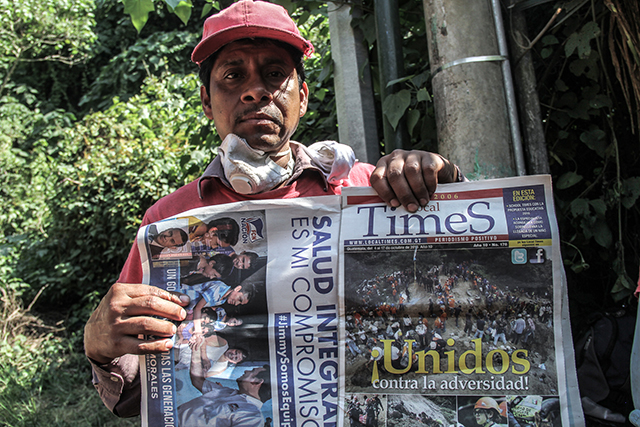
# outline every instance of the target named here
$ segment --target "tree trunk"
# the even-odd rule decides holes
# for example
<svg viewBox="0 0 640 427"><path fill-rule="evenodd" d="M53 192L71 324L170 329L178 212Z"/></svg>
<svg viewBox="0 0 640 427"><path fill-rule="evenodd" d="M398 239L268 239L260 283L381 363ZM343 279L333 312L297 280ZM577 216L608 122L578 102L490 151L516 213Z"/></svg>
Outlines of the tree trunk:
<svg viewBox="0 0 640 427"><path fill-rule="evenodd" d="M423 0L424 6L431 66L439 152L460 166L464 173L472 179L495 178L515 175L515 165L500 61L495 59L500 55L490 1L446 0ZM477 58L487 56L494 58Z"/></svg>
<svg viewBox="0 0 640 427"><path fill-rule="evenodd" d="M520 122L523 132L525 157L529 174L550 174L548 154L541 117L541 112L532 60L530 53L526 48L528 44L526 36L527 30L524 14L520 11L514 11L509 21L511 25L510 38L510 51L518 104Z"/></svg>

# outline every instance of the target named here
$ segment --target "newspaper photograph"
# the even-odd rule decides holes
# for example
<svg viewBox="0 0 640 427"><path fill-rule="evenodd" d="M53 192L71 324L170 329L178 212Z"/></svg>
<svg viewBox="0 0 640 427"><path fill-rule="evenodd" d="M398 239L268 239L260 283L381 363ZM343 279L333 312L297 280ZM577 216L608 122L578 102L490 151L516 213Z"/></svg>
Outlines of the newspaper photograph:
<svg viewBox="0 0 640 427"><path fill-rule="evenodd" d="M428 205L415 213L388 207L368 188L344 188L341 245L341 331L344 374L341 378L342 402L345 426L452 426L539 425L552 426L569 425L562 345L560 277L562 266L549 176L538 176L441 185Z"/></svg>
<svg viewBox="0 0 640 427"><path fill-rule="evenodd" d="M197 209L142 228L137 236L144 270L144 282L168 290L187 294L191 299L186 320L177 324L173 350L162 354L142 356L142 420L144 426L269 426L336 425L338 416L338 339L338 267L340 215L340 196L329 196L304 199L244 202Z"/></svg>

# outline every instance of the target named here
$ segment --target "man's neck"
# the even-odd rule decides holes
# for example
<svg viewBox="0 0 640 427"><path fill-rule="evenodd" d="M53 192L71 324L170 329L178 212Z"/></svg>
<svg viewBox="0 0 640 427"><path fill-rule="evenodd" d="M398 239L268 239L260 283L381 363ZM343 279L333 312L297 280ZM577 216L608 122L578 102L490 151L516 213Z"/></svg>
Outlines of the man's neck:
<svg viewBox="0 0 640 427"><path fill-rule="evenodd" d="M289 161L292 155L292 153L290 149L289 148L289 144L287 144L286 149L283 150L275 154L270 156L270 159L276 163L279 167L286 168Z"/></svg>
<svg viewBox="0 0 640 427"><path fill-rule="evenodd" d="M259 386L255 388L252 384L248 387L245 386L244 382L238 382L238 389L241 394L246 394L244 395L250 396L258 400L260 400L259 393Z"/></svg>

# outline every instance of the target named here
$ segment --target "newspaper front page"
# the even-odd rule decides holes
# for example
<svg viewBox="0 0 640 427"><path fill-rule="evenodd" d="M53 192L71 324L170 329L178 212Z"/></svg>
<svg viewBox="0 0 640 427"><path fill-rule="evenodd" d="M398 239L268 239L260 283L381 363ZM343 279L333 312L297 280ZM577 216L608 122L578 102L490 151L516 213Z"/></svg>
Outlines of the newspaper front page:
<svg viewBox="0 0 640 427"><path fill-rule="evenodd" d="M549 176L539 176L445 185L441 185L430 204L414 214L386 206L369 188L344 189L341 242L342 300L344 376L342 386L345 409L344 425L426 426L581 425L580 411L569 408L562 325L562 265Z"/></svg>
<svg viewBox="0 0 640 427"><path fill-rule="evenodd" d="M577 425L568 407L567 385L576 375L564 371L561 266L549 177L529 177L440 186L430 205L415 214L385 206L370 188L344 188L342 196L244 202L196 209L142 228L137 236L146 283L191 296L187 319L177 324L173 350L164 354L141 356L143 426L443 426L535 425L540 426Z"/></svg>
<svg viewBox="0 0 640 427"><path fill-rule="evenodd" d="M191 298L187 320L178 324L173 350L167 353L142 357L142 419L145 426L266 426L337 425L338 413L339 332L338 311L338 267L340 215L340 196L328 196L303 199L235 203L194 210L140 229L138 238L145 274L145 282L172 291L187 293Z"/></svg>

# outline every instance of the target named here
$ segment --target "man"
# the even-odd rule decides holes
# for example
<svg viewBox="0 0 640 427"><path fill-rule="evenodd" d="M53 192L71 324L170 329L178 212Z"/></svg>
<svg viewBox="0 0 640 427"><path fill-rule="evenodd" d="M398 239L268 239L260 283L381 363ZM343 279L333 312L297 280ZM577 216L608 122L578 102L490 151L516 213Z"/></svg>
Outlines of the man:
<svg viewBox="0 0 640 427"><path fill-rule="evenodd" d="M523 341L526 345L531 340L532 342L535 337L535 331L536 327L535 322L531 315L527 314L526 325L525 333Z"/></svg>
<svg viewBox="0 0 640 427"><path fill-rule="evenodd" d="M494 339L494 346L497 346L497 344L500 339L502 340L504 345L507 345L506 336L506 328L507 324L505 319L501 316L500 318L496 320L496 325L495 329L496 331Z"/></svg>
<svg viewBox="0 0 640 427"><path fill-rule="evenodd" d="M184 246L188 239L186 232L178 228L171 228L158 233L156 226L151 226L148 233L149 243L149 248L152 258L158 258L165 248L174 248Z"/></svg>
<svg viewBox="0 0 640 427"><path fill-rule="evenodd" d="M393 207L403 206L412 212L427 204L438 183L463 180L457 167L440 156L428 152L399 150L381 159L376 166L341 161L333 165L329 174L316 162L312 151L290 139L308 106L308 89L304 79L303 56L312 53L312 44L303 38L284 8L271 3L243 0L208 18L204 26L203 39L193 51L192 60L200 65L202 106L206 117L214 121L217 132L223 140L218 155L208 167L202 177L160 200L146 212L142 222L143 226L194 208L247 200L278 199L340 194L343 186L372 186L384 202ZM94 383L106 405L120 417L139 414L140 396L137 355L167 351L172 346L170 337L175 333L174 321L182 321L186 315L185 308L190 298L140 284L143 276L138 250L134 244L117 283L113 285L85 326L85 351L93 366ZM141 340L139 334L152 335L158 339ZM335 152L342 152L347 148L336 143Z"/></svg>
<svg viewBox="0 0 640 427"><path fill-rule="evenodd" d="M249 269L255 262L258 258L258 253L253 252L244 251L239 254L235 254L231 256L233 263L234 268L239 269Z"/></svg>
<svg viewBox="0 0 640 427"><path fill-rule="evenodd" d="M524 319L522 318L522 314L518 314L518 316L515 322L513 330L513 337L512 341L514 345L518 345L519 342L524 332L526 327L526 323Z"/></svg>
<svg viewBox="0 0 640 427"><path fill-rule="evenodd" d="M482 315L477 318L476 327L476 332L474 335L474 339L478 338L482 339L484 336L484 332L486 321L485 315Z"/></svg>
<svg viewBox="0 0 640 427"><path fill-rule="evenodd" d="M238 390L223 386L213 381L206 381L201 357L191 357L190 374L192 385L204 394L179 406L178 411L179 425L185 427L191 426L200 427L209 425L214 426L235 426L260 427L265 423L261 411L262 404L271 398L271 387L268 365L245 371L236 381L238 385ZM197 344L195 351L200 350L201 342Z"/></svg>
<svg viewBox="0 0 640 427"><path fill-rule="evenodd" d="M220 306L226 303L235 306L244 305L248 304L257 291L252 283L246 282L234 287L228 286L223 282L216 280L203 283L190 286L181 286L181 292L190 298L190 304L184 308L188 311L193 309L194 316L206 307L215 307Z"/></svg>
<svg viewBox="0 0 640 427"><path fill-rule="evenodd" d="M419 321L415 329L418 336L418 341L420 350L422 350L426 348L427 344L427 326L421 321Z"/></svg>
<svg viewBox="0 0 640 427"><path fill-rule="evenodd" d="M500 408L498 403L491 397L483 397L478 400L474 406L474 414L476 423L482 427L495 427L498 423L500 415Z"/></svg>
<svg viewBox="0 0 640 427"><path fill-rule="evenodd" d="M459 317L461 313L462 309L462 307L459 303L455 308L454 310L455 322L456 327L458 327Z"/></svg>

